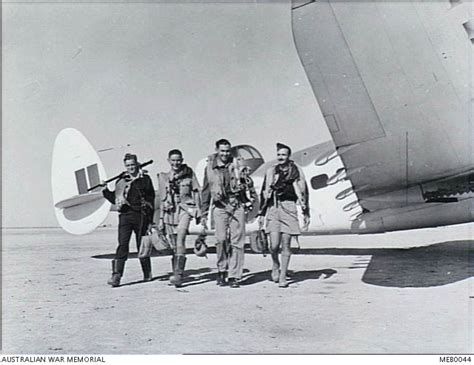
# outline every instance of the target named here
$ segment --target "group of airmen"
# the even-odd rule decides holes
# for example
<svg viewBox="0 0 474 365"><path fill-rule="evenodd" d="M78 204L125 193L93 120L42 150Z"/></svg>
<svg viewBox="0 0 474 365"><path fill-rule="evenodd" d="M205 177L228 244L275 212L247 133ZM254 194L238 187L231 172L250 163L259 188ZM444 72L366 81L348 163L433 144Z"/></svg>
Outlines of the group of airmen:
<svg viewBox="0 0 474 365"><path fill-rule="evenodd" d="M105 184L102 193L119 210L118 245L112 264L112 275L107 283L113 287L119 287L129 253L129 244L133 232L136 236L137 249L140 249L141 237L152 227L168 237L173 244L171 285L178 287L182 285L186 261L186 238L192 220L201 225L204 233L208 230L208 220L210 213L215 227L217 271L216 285L238 288L243 275L244 261L245 227L247 217L255 201L259 201L258 216L259 227L270 239L269 249L272 259L271 279L283 288L288 287L287 272L291 254L291 239L300 234L297 204L301 206L303 217L303 230L307 229L309 222L308 191L302 170L291 159L291 147L277 142L277 163L266 170L259 200L247 167L243 166L240 160L232 156L231 143L226 139L220 139L215 144L215 153L209 156L204 173L204 180L201 188L193 170L183 162L183 153L176 148L168 152L169 172L158 173L158 194L156 198L152 180L140 166L136 155L127 153L124 157L124 165L126 170L116 182L114 191L109 190ZM140 261L145 281L152 281L151 257L144 257ZM159 209L155 210L155 198L159 199Z"/></svg>

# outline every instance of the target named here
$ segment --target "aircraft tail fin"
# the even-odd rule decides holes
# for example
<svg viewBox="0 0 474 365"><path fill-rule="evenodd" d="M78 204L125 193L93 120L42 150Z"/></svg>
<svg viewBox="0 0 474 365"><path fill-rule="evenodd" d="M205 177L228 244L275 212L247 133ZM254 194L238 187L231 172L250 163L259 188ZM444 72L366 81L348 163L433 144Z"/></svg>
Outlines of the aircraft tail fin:
<svg viewBox="0 0 474 365"><path fill-rule="evenodd" d="M53 202L57 220L63 229L72 234L80 235L92 232L104 221L110 211L111 205L102 195L99 188L88 193L88 189L107 179L105 170L97 153L83 134L77 130L72 128L62 129L57 136L54 144L51 175Z"/></svg>

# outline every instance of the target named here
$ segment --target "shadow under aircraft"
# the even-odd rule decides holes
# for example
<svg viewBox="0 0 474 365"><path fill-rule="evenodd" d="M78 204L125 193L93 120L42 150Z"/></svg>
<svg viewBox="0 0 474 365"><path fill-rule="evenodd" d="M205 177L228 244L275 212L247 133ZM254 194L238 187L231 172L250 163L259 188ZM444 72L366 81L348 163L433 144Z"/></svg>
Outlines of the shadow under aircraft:
<svg viewBox="0 0 474 365"><path fill-rule="evenodd" d="M293 253L297 255L371 256L369 262L363 266L349 266L348 269L362 268L367 265L361 281L367 284L386 287L407 288L434 287L454 283L471 277L474 273L473 265L474 261L474 240L462 240L460 241L448 241L421 247L415 247L406 249L384 248L302 248ZM263 280L260 276L267 276L268 272L256 273L245 280L247 285ZM311 276L316 279L321 276L328 276L328 271L315 269ZM113 259L114 253L92 256L97 259ZM292 275L298 281L300 271L295 270ZM152 256L166 256L167 254L154 251ZM215 254L215 247L209 247L208 254ZM138 258L135 252L130 255L131 259ZM329 275L332 276L338 272L332 270ZM192 249L188 249L187 254L193 254ZM247 254L254 254L251 250L247 249Z"/></svg>
<svg viewBox="0 0 474 365"><path fill-rule="evenodd" d="M387 287L409 288L442 286L460 281L471 277L474 273L472 266L474 262L474 241L470 240L450 241L433 244L428 246L403 249L387 248L376 248L370 249L348 248L340 249L336 248L320 249L301 249L297 254L304 255L328 255L361 256L367 255L371 256L362 278L363 282L368 284ZM363 266L352 266L348 269L359 268Z"/></svg>

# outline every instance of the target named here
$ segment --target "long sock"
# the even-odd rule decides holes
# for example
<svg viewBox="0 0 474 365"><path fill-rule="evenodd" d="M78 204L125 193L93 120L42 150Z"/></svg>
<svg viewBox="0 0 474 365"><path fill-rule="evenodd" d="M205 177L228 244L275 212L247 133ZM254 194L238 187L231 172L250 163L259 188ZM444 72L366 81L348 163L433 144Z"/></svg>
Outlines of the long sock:
<svg viewBox="0 0 474 365"><path fill-rule="evenodd" d="M277 252L271 254L272 258L272 264L273 262L272 269L272 280L276 282L277 281L279 280L279 276L280 264L278 257L278 253Z"/></svg>
<svg viewBox="0 0 474 365"><path fill-rule="evenodd" d="M286 283L286 276L288 268L291 255L290 253L283 252L281 255L281 259L280 278L280 283Z"/></svg>

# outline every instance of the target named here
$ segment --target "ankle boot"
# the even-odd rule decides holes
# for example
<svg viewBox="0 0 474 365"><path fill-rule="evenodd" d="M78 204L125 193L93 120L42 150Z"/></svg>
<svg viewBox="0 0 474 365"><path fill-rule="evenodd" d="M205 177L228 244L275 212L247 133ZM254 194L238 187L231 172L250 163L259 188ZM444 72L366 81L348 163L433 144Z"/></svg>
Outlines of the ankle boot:
<svg viewBox="0 0 474 365"><path fill-rule="evenodd" d="M140 259L140 263L142 268L143 276L144 277L143 281L150 281L152 280L151 265L151 260L149 257L147 258Z"/></svg>
<svg viewBox="0 0 474 365"><path fill-rule="evenodd" d="M117 287L120 286L121 277L123 276L124 270L125 260L121 259L116 259L112 260L112 275L110 279L109 279L107 283L113 287Z"/></svg>
<svg viewBox="0 0 474 365"><path fill-rule="evenodd" d="M230 285L230 287L233 288L239 288L240 286L239 280L235 278L231 278L229 279Z"/></svg>

